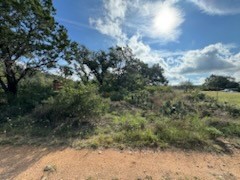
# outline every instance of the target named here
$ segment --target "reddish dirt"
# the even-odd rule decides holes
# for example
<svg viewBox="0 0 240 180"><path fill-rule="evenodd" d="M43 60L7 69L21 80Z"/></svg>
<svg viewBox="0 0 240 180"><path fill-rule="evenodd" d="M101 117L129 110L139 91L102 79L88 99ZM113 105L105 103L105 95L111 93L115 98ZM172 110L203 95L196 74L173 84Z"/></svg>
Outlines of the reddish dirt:
<svg viewBox="0 0 240 180"><path fill-rule="evenodd" d="M19 147L3 146L0 149L0 179L28 180L37 179L47 180L48 179L58 180L63 179L116 179L222 179L231 180L240 179L240 150L231 155L224 154L224 155L208 153L176 151L160 151L156 152L150 151L122 151L110 149L108 150L77 150L69 148L47 148L23 146ZM43 172L46 166L53 167L48 171Z"/></svg>

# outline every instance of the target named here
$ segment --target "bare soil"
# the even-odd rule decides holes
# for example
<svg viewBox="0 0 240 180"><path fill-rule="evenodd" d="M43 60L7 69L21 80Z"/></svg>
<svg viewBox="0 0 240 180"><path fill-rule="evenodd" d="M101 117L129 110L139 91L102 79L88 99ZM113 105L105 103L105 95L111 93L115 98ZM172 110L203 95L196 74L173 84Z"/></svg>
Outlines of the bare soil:
<svg viewBox="0 0 240 180"><path fill-rule="evenodd" d="M240 150L236 151L232 154L220 154L197 152L187 152L178 150L156 151L131 151L125 150L123 151L111 149L105 150L78 150L62 147L53 148L45 147L39 147L23 146L19 147L11 146L0 146L0 179L33 180L37 179L41 180L80 179L110 179L108 180L117 179L174 179L219 179L234 180L240 179Z"/></svg>

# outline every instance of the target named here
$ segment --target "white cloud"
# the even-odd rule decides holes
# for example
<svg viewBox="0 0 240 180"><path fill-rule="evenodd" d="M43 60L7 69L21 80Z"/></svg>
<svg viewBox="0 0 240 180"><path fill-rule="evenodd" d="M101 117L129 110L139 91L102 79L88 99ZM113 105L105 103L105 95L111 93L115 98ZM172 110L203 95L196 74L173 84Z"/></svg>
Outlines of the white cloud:
<svg viewBox="0 0 240 180"><path fill-rule="evenodd" d="M194 3L195 4L203 11L208 14L217 15L235 14L239 14L240 12L240 1L238 0L189 0L189 1Z"/></svg>
<svg viewBox="0 0 240 180"><path fill-rule="evenodd" d="M90 24L103 34L107 35L115 39L119 44L126 42L128 38L127 32L134 32L140 33L142 36L154 39L158 39L162 43L173 41L177 41L181 33L180 27L184 20L182 11L176 6L177 0L159 1L155 1L135 0L103 0L103 4L104 10L103 14L99 18L93 17L89 18Z"/></svg>
<svg viewBox="0 0 240 180"><path fill-rule="evenodd" d="M124 0L104 0L104 6L105 10L109 11L107 12L107 16L113 21L117 20L115 19L119 19L121 20L125 18L125 16L127 8L127 2Z"/></svg>
<svg viewBox="0 0 240 180"><path fill-rule="evenodd" d="M178 55L183 53L184 52L174 53L164 51L152 50L150 46L145 44L142 40L140 34L133 36L129 39L128 44L128 45L133 51L133 52L137 58L141 59L144 62L149 64L150 65L158 63L162 67L164 68L164 74L170 82L172 84L176 84L180 81L184 81L187 80L183 75L175 73L172 72L173 66L176 61L171 59L172 57L173 56Z"/></svg>
<svg viewBox="0 0 240 180"><path fill-rule="evenodd" d="M161 50L152 50L149 46L144 44L139 37L132 37L130 43L130 47L135 49L134 53L137 54L135 55L149 64L158 63L164 68L166 77L169 79L170 83L174 85L187 80L191 80L195 84L201 84L205 79L205 78L211 74L223 75L235 77L240 82L240 53L234 53L231 51L237 47L233 46L235 45L218 43L209 45L200 49L185 51L179 51L173 52Z"/></svg>
<svg viewBox="0 0 240 180"><path fill-rule="evenodd" d="M119 43L125 42L127 38L125 34L122 30L122 26L125 19L125 16L127 8L127 4L125 0L105 0L103 1L104 7L104 13L103 17L95 19L96 18L89 18L89 21L91 25L95 27L98 31L105 35L107 35L115 39Z"/></svg>
<svg viewBox="0 0 240 180"><path fill-rule="evenodd" d="M232 47L231 45L226 45L219 43L218 43L202 48L204 49L193 50L186 52L181 58L182 62L180 66L176 68L179 73L184 74L195 74L212 72L227 71L234 69L235 69L237 64L233 61L234 55L230 51Z"/></svg>

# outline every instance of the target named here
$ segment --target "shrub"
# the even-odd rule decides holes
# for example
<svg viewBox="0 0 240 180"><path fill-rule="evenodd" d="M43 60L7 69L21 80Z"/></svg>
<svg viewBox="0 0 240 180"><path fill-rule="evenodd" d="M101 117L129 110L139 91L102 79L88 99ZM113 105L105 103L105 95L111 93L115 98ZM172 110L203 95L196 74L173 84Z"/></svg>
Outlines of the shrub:
<svg viewBox="0 0 240 180"><path fill-rule="evenodd" d="M210 127L214 127L215 128L221 132L226 136L235 136L240 137L240 124L239 122L231 121L221 121L219 120L216 119L208 121L208 123Z"/></svg>
<svg viewBox="0 0 240 180"><path fill-rule="evenodd" d="M110 97L111 101L120 101L124 99L124 94L122 92L114 91L110 93Z"/></svg>
<svg viewBox="0 0 240 180"><path fill-rule="evenodd" d="M37 107L32 115L36 118L36 123L46 125L50 125L51 127L55 127L63 123L70 125L74 124L78 127L79 123L94 123L93 121L107 110L108 104L103 98L99 95L96 87L92 85L86 86L80 86L77 88L69 87L65 87L55 96L49 98L45 101L43 105Z"/></svg>
<svg viewBox="0 0 240 180"><path fill-rule="evenodd" d="M174 119L183 119L185 116L190 115L196 113L196 111L192 106L188 104L183 101L175 101L177 102L166 101L162 106L159 111L160 113L161 114L165 116L170 116Z"/></svg>
<svg viewBox="0 0 240 180"><path fill-rule="evenodd" d="M229 105L225 107L227 108L226 109L229 114L233 117L239 117L240 115L240 108L233 106Z"/></svg>
<svg viewBox="0 0 240 180"><path fill-rule="evenodd" d="M142 91L136 91L132 93L129 94L125 99L125 100L131 104L141 108L148 109L152 107L151 96L149 92L145 90L140 90Z"/></svg>
<svg viewBox="0 0 240 180"><path fill-rule="evenodd" d="M7 102L6 99L7 99L3 94L2 97L2 105L0 102L0 112L1 110L0 117L0 123L2 122L3 123L7 122L8 117L9 118L13 119L18 117L19 116L23 116L31 112L37 105L41 104L41 100L42 101L53 95L54 93L51 87L51 83L50 82L46 82L43 80L36 81L38 80L32 79L34 80L22 81L19 87L19 91L16 98L14 98L11 102Z"/></svg>

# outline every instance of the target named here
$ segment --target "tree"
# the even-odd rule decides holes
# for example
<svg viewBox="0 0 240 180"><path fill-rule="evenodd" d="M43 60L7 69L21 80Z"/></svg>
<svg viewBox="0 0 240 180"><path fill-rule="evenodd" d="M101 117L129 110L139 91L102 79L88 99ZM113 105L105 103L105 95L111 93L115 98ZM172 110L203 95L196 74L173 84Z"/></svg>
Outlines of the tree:
<svg viewBox="0 0 240 180"><path fill-rule="evenodd" d="M131 49L128 47L118 47L118 46L110 48L108 51L104 51L92 52L83 46L81 46L74 44L72 48L74 53L70 53L69 56L71 60L69 63L74 63L70 66L74 67L74 71L79 75L80 79L88 79L92 76L98 82L101 91L109 92L112 91L118 91L124 89L131 91L141 88L146 85L154 85L167 84L167 80L163 75L163 69L157 64L150 67L146 64L134 56ZM82 78L87 76L88 78Z"/></svg>
<svg viewBox="0 0 240 180"><path fill-rule="evenodd" d="M179 86L181 86L179 87L185 91L183 92L187 92L190 91L194 89L194 86L192 82L188 80L189 81L185 81L181 82Z"/></svg>
<svg viewBox="0 0 240 180"><path fill-rule="evenodd" d="M54 20L55 10L51 0L0 0L0 37L1 35L0 44L0 64L4 67L0 78L0 84L5 93L16 95L18 90L18 83L28 74L30 74L36 70L42 69L43 70L51 67L55 67L58 60L64 58L64 52L69 42L66 29Z"/></svg>
<svg viewBox="0 0 240 180"><path fill-rule="evenodd" d="M108 75L111 74L120 73L117 71L121 71L121 69L123 65L120 63L124 63L124 61L125 57L122 56L126 53L124 53L124 48L117 47L111 48L109 48L109 51L102 51L93 52L89 50L85 47L77 44L78 43L72 43L71 47L72 51L69 51L68 56L69 63L72 68L73 66L73 71L77 74L82 81L88 81L93 76L100 86L102 86Z"/></svg>
<svg viewBox="0 0 240 180"><path fill-rule="evenodd" d="M239 83L235 82L235 79L233 77L225 76L211 75L210 77L206 78L205 83L203 85L204 88L208 90L221 90L229 88L234 89L238 89L239 87Z"/></svg>
<svg viewBox="0 0 240 180"><path fill-rule="evenodd" d="M166 78L164 77L163 72L164 74L164 69L158 64L154 64L150 67L146 64L142 62L141 72L144 77L148 79L148 84L151 85L156 85L167 84L168 82Z"/></svg>

